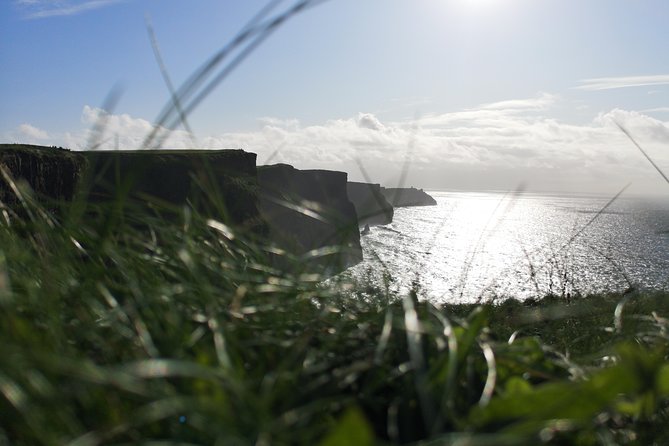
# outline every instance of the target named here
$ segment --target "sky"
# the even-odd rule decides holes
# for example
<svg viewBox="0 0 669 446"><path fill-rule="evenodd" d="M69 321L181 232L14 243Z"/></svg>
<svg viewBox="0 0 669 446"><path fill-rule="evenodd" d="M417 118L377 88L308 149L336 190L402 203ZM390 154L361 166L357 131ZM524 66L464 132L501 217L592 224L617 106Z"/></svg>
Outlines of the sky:
<svg viewBox="0 0 669 446"><path fill-rule="evenodd" d="M669 194L669 186L619 127L623 127L664 172L669 170L669 1L660 0L325 0L287 18L248 54L241 52L252 40L246 40L215 67L214 76L238 56L246 56L168 132L159 126L160 137L148 145L169 148L240 148L258 154L258 164L284 162L300 168L319 168L348 171L350 180L412 185L428 189L497 190L614 194L631 181L630 194ZM0 6L0 142L65 146L72 149L143 149L164 107L173 104L160 64L176 90L237 35L267 1L256 0L3 0ZM267 21L292 8L299 0L276 1ZM160 63L154 54L154 45L159 48Z"/></svg>

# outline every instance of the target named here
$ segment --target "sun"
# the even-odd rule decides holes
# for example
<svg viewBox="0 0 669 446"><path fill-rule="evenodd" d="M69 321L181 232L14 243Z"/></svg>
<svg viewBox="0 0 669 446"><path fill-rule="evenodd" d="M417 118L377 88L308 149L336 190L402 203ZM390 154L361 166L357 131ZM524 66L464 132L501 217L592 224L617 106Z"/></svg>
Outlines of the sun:
<svg viewBox="0 0 669 446"><path fill-rule="evenodd" d="M499 0L460 0L467 6L473 8L486 8L492 6L497 3L499 3Z"/></svg>
<svg viewBox="0 0 669 446"><path fill-rule="evenodd" d="M485 17L494 15L502 9L506 9L513 4L516 0L434 0L429 2L436 6L439 10L460 16L476 18Z"/></svg>
<svg viewBox="0 0 669 446"><path fill-rule="evenodd" d="M453 3L460 12L466 16L479 19L486 16L488 18L493 17L503 9L508 10L513 3L511 0L459 0Z"/></svg>

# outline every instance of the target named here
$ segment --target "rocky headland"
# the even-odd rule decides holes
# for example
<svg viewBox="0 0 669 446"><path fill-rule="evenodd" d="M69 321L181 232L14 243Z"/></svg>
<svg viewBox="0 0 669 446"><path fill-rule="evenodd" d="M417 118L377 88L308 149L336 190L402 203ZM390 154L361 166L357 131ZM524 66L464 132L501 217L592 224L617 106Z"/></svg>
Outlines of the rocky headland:
<svg viewBox="0 0 669 446"><path fill-rule="evenodd" d="M397 207L422 206L426 206L437 205L436 200L422 189L418 189L413 187L407 188L386 188L382 187L381 192L392 206Z"/></svg>

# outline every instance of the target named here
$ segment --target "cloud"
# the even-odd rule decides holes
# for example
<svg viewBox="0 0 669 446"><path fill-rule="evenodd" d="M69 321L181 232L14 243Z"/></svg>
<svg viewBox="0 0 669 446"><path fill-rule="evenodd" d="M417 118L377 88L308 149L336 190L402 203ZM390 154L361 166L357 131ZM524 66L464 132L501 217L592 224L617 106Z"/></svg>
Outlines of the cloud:
<svg viewBox="0 0 669 446"><path fill-rule="evenodd" d="M357 121L360 128L364 128L377 131L380 131L384 129L384 125L380 122L376 116L370 113L359 113Z"/></svg>
<svg viewBox="0 0 669 446"><path fill-rule="evenodd" d="M273 127L295 128L299 127L299 120L295 119L282 119L274 117L263 117L258 119L258 121L262 126Z"/></svg>
<svg viewBox="0 0 669 446"><path fill-rule="evenodd" d="M646 115L640 112L632 111L627 111L619 109L615 109L607 113L599 115L597 120L605 125L611 122L619 124L626 128L630 127L634 128L633 135L648 141L660 143L669 143L669 123L664 123L659 120Z"/></svg>
<svg viewBox="0 0 669 446"><path fill-rule="evenodd" d="M658 108L654 108L642 110L642 112L647 113L669 113L669 107L656 107Z"/></svg>
<svg viewBox="0 0 669 446"><path fill-rule="evenodd" d="M515 121L514 116L525 116L525 119L536 116L539 112L547 111L559 101L559 96L547 93L539 93L534 98L515 99L483 104L475 108L461 111L442 114L428 114L421 117L417 122L424 127L456 127L462 125L470 125L474 122L477 126L498 127L507 127L511 121Z"/></svg>
<svg viewBox="0 0 669 446"><path fill-rule="evenodd" d="M290 163L299 168L320 168L349 171L352 180L366 180L358 168L358 160L363 164L372 181L393 184L397 182L405 161L410 161L408 182L419 187L438 188L514 189L522 181L535 190L614 192L629 180L639 184L647 191L662 188L655 181L657 176L645 159L617 127L616 122L624 126L664 170L669 171L669 123L637 111L616 109L593 116L590 121L577 125L549 117L551 104L557 100L554 96L541 94L534 98L505 101L463 111L426 115L419 118L382 122L374 113L362 112L347 118L334 119L307 126L295 119L261 118L259 130L197 136L196 147L208 149L236 148L257 153L259 165L267 161ZM151 121L126 114L108 114L97 108L85 106L81 116L82 130L59 135L49 135L49 143L84 150L91 138L91 129L104 118L105 128L99 149L138 149L153 126ZM193 146L189 133L180 130L172 132L163 145L164 148L188 148ZM32 137L40 136L39 129L34 129ZM26 134L31 131L26 127L22 133Z"/></svg>
<svg viewBox="0 0 669 446"><path fill-rule="evenodd" d="M556 95L543 92L533 98L509 100L486 104L479 107L479 109L488 110L516 110L520 111L535 110L545 110L549 108L557 102L558 98Z"/></svg>
<svg viewBox="0 0 669 446"><path fill-rule="evenodd" d="M116 4L127 1L128 0L15 0L15 5L24 12L26 18L31 19L36 19L63 16L70 16Z"/></svg>
<svg viewBox="0 0 669 446"><path fill-rule="evenodd" d="M49 134L45 131L26 123L19 126L19 133L24 137L28 139L28 141L32 142L36 141L49 139Z"/></svg>
<svg viewBox="0 0 669 446"><path fill-rule="evenodd" d="M645 86L664 85L669 85L669 74L665 74L661 75L634 76L622 77L610 77L587 79L579 81L581 85L574 87L574 89L592 91L615 89L624 88Z"/></svg>
<svg viewBox="0 0 669 446"><path fill-rule="evenodd" d="M96 141L98 148L107 149L132 149L141 148L146 138L154 130L154 126L149 120L133 117L128 114L110 114L102 109L85 105L81 117L81 121L88 129L81 132L76 136L72 135L71 143L74 143L74 149L86 149L92 140ZM169 137L165 139L164 146L174 148L190 148L194 144L191 136L183 130L177 130L169 133ZM102 132L93 133L98 126L102 128Z"/></svg>

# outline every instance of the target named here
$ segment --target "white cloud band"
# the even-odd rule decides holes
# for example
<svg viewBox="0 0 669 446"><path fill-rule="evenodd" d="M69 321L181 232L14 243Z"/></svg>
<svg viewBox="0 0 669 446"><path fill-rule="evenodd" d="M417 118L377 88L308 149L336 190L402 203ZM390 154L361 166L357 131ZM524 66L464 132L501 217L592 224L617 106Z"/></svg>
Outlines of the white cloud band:
<svg viewBox="0 0 669 446"><path fill-rule="evenodd" d="M320 124L304 126L295 119L262 118L258 131L232 132L207 136L198 135L197 146L201 148L240 148L257 153L260 165L273 155L272 162L286 162L301 168L319 168L348 170L356 180L364 180L356 164L357 159L363 163L374 181L389 184L396 182L405 159L410 159L409 182L422 187L514 188L520 181L538 189L608 191L620 187L621 182L655 180L655 176L645 160L614 123L624 126L664 169L669 170L669 123L640 112L615 109L594 117L591 122L577 126L541 115L556 98L546 94L535 98L500 102L460 112L427 115L415 120L385 122L372 113L360 113L350 118L330 120ZM105 127L101 149L137 149L154 126L148 121L125 114L105 115ZM90 138L90 130L50 137L49 143L83 150ZM25 123L19 132L22 142L45 143L46 132ZM192 148L191 136L179 129L166 140L164 148ZM82 112L82 124L91 128L105 112L87 105Z"/></svg>
<svg viewBox="0 0 669 446"><path fill-rule="evenodd" d="M621 77L610 77L587 79L579 81L580 85L573 89L594 91L614 89L646 86L669 85L669 74L665 74L663 75L635 76Z"/></svg>
<svg viewBox="0 0 669 446"><path fill-rule="evenodd" d="M44 18L75 15L123 2L128 0L16 0L14 4L24 11L26 19L39 19Z"/></svg>

